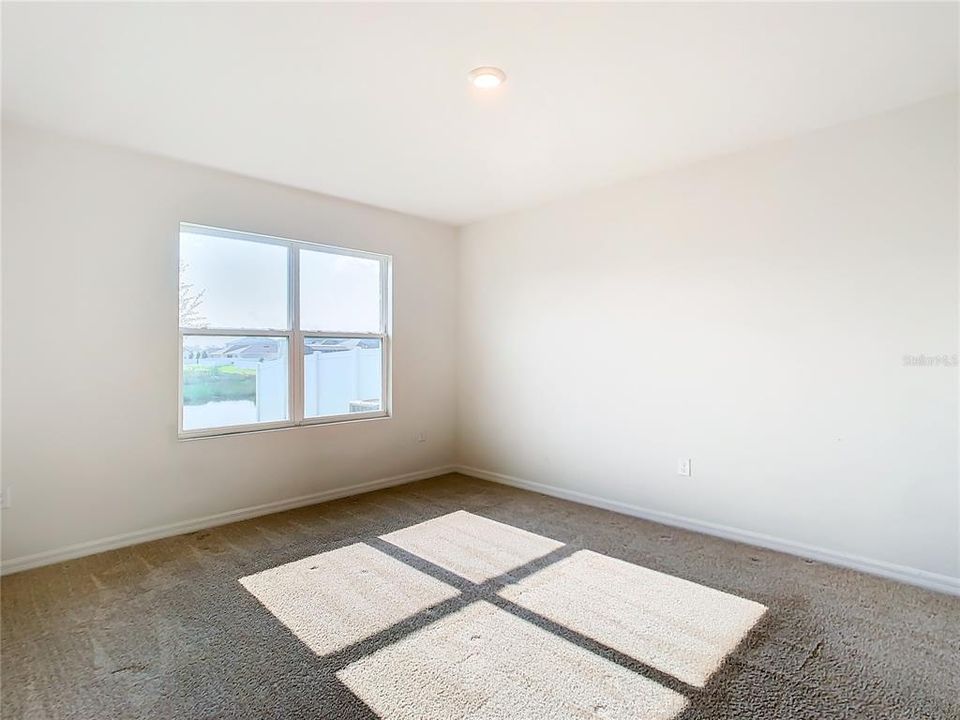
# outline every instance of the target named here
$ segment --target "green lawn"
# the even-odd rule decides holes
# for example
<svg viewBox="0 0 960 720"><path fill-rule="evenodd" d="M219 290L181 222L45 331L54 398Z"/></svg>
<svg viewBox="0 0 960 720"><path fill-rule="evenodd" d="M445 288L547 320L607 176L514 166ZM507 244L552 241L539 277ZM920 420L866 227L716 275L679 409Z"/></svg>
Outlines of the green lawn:
<svg viewBox="0 0 960 720"><path fill-rule="evenodd" d="M252 368L242 368L228 364L213 366L194 365L188 359L183 366L183 405L200 405L211 402L231 400L243 400L256 401L256 370Z"/></svg>

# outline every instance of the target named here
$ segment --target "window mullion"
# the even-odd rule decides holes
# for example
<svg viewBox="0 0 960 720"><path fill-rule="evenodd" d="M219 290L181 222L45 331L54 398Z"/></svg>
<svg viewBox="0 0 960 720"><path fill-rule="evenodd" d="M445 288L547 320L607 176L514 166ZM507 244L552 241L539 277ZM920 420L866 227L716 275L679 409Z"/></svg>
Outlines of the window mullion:
<svg viewBox="0 0 960 720"><path fill-rule="evenodd" d="M288 334L290 330L282 329L265 329L208 327L200 328L180 327L180 334L187 336L225 336L248 337L280 337Z"/></svg>
<svg viewBox="0 0 960 720"><path fill-rule="evenodd" d="M392 263L381 257L380 288L381 293L380 316L381 346L381 409L389 415L392 411L392 340L389 334L392 332L391 321L392 294L393 290L392 279Z"/></svg>
<svg viewBox="0 0 960 720"><path fill-rule="evenodd" d="M383 333L375 332L359 332L337 331L319 331L305 330L300 332L301 336L307 338L361 338L379 339L387 336Z"/></svg>
<svg viewBox="0 0 960 720"><path fill-rule="evenodd" d="M289 248L290 255L288 288L290 294L288 299L291 331L290 366L290 404L291 420L296 424L302 423L304 413L302 356L303 350L302 332L300 326L300 274L299 270L300 258L300 249L292 244Z"/></svg>
<svg viewBox="0 0 960 720"><path fill-rule="evenodd" d="M391 290L391 283L389 275L389 263L384 259L380 259L380 334L387 335L389 331L388 325L388 321L390 301L389 295Z"/></svg>

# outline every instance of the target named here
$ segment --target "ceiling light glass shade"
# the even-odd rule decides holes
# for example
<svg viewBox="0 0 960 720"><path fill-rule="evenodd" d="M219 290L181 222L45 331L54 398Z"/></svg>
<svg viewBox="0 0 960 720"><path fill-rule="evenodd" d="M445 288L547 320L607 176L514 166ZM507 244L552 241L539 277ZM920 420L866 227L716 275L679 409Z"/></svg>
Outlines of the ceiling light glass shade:
<svg viewBox="0 0 960 720"><path fill-rule="evenodd" d="M506 75L501 69L494 67L479 67L470 71L469 76L472 83L475 87L482 89L491 89L497 87L506 81Z"/></svg>

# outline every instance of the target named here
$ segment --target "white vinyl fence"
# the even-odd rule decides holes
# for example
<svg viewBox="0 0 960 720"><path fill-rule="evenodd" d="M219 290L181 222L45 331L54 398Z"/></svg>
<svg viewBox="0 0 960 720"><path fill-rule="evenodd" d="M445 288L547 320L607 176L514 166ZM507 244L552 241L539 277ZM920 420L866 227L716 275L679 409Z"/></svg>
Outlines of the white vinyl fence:
<svg viewBox="0 0 960 720"><path fill-rule="evenodd" d="M305 416L312 417L375 410L381 408L381 352L379 348L356 348L343 351L311 354L304 357L304 384ZM263 360L231 358L213 358L187 359L186 363L213 366L231 365L256 370L256 399L214 401L200 405L183 405L185 429L236 425L273 421L288 418L288 360L284 357L274 360Z"/></svg>

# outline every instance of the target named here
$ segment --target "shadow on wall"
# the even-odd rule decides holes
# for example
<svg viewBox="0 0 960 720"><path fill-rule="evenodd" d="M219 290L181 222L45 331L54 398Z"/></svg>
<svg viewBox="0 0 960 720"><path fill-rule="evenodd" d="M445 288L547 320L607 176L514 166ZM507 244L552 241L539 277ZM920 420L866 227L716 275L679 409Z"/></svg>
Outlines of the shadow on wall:
<svg viewBox="0 0 960 720"><path fill-rule="evenodd" d="M587 550L578 550L552 539L460 510L374 538L355 542L241 578L239 582L319 659L319 670L333 681L329 699L342 715L386 719L489 717L590 717L668 720L696 707L698 697L728 656L765 614L766 608L755 602Z"/></svg>

